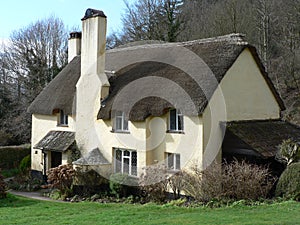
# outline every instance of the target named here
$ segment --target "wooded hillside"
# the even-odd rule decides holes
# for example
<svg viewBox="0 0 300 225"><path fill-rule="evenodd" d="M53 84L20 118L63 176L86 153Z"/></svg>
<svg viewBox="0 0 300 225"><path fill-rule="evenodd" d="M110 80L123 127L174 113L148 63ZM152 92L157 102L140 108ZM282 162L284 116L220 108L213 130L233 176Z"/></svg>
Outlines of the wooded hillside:
<svg viewBox="0 0 300 225"><path fill-rule="evenodd" d="M268 73L280 95L284 99L287 109L284 113L284 118L296 123L300 124L300 16L300 0L250 0L246 1L240 0L138 0L133 4L128 3L122 18L123 26L120 30L109 35L107 41L107 47L112 48L130 42L144 40L158 40L171 42L192 40L234 33L242 33L246 35L245 39L256 47ZM37 95L66 64L67 58L67 32L62 22L56 18L49 18L43 21L38 21L19 31L15 31L11 36L11 45L3 49L0 54L0 145L25 143L30 141L30 115L25 111L28 106Z"/></svg>

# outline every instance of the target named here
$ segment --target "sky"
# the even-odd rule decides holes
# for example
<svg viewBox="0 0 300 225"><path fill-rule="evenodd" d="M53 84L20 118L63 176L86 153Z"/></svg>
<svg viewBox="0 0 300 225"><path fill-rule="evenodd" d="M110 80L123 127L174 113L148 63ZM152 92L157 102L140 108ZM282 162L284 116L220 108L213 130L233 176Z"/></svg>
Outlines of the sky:
<svg viewBox="0 0 300 225"><path fill-rule="evenodd" d="M81 31L81 19L84 15L87 8L91 8L103 10L107 17L108 35L113 31L118 31L121 27L121 17L125 10L125 4L123 0L0 0L0 42L8 38L14 30L18 30L26 27L38 20L47 18L53 15L58 18L60 18L69 30L74 27L79 27ZM129 3L135 0L128 0Z"/></svg>

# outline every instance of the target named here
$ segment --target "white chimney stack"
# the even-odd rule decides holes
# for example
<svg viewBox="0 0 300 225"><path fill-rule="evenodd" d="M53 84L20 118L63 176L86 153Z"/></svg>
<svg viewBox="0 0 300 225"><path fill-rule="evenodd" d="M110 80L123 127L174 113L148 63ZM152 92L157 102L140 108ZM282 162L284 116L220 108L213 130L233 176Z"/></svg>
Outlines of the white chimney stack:
<svg viewBox="0 0 300 225"><path fill-rule="evenodd" d="M101 11L93 9L87 9L85 15L82 19L82 29L81 52L81 75L76 86L76 141L79 148L83 154L88 152L98 147L99 143L98 137L95 129L91 128L95 126L95 123L100 106L101 93L103 88L109 86L109 82L105 73L105 60L106 38L106 26L107 20L105 14Z"/></svg>
<svg viewBox="0 0 300 225"><path fill-rule="evenodd" d="M68 63L76 56L80 55L81 53L81 39L82 33L80 32L71 32L70 35L70 37L68 41Z"/></svg>

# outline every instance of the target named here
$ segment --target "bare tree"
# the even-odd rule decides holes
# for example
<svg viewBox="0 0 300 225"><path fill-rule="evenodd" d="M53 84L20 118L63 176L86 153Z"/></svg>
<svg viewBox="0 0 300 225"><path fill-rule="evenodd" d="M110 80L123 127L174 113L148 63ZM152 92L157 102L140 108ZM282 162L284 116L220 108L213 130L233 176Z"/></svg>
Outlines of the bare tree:
<svg viewBox="0 0 300 225"><path fill-rule="evenodd" d="M5 101L9 104L9 100L13 101L2 115L0 119L1 123L1 129L8 133L12 134L15 143L23 143L30 140L30 115L26 113L27 107L40 92L58 73L67 63L67 32L61 20L52 16L51 17L35 22L24 28L13 32L10 38L9 44L3 50L0 56L1 69L0 74L0 80L2 92L1 101Z"/></svg>

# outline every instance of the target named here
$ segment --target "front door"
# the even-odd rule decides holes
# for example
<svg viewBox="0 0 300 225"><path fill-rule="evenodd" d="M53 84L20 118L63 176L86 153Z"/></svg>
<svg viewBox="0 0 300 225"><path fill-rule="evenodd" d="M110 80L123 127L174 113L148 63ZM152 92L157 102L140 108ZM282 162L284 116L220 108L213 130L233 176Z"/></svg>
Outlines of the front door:
<svg viewBox="0 0 300 225"><path fill-rule="evenodd" d="M62 164L62 153L60 152L51 152L51 168L57 167Z"/></svg>

